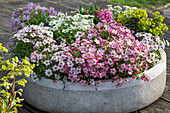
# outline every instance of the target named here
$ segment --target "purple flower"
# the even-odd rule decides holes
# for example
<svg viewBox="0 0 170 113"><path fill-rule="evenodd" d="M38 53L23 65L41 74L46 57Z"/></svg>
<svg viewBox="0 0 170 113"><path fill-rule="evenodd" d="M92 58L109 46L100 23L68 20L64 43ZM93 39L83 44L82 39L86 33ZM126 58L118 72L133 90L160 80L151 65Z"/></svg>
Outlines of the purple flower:
<svg viewBox="0 0 170 113"><path fill-rule="evenodd" d="M99 80L96 82L96 86L99 87L101 86L101 81Z"/></svg>
<svg viewBox="0 0 170 113"><path fill-rule="evenodd" d="M126 66L126 70L131 70L131 64L127 64Z"/></svg>
<svg viewBox="0 0 170 113"><path fill-rule="evenodd" d="M47 75L49 77L53 74L51 69L49 69L45 70L46 77Z"/></svg>
<svg viewBox="0 0 170 113"><path fill-rule="evenodd" d="M115 64L114 63L112 59L110 57L108 60L108 64L111 65Z"/></svg>
<svg viewBox="0 0 170 113"><path fill-rule="evenodd" d="M130 58L131 63L135 63L135 58L133 57Z"/></svg>
<svg viewBox="0 0 170 113"><path fill-rule="evenodd" d="M83 87L84 86L86 85L86 80L81 80L80 83Z"/></svg>
<svg viewBox="0 0 170 113"><path fill-rule="evenodd" d="M150 77L146 77L145 81L147 81L147 83L150 79Z"/></svg>
<svg viewBox="0 0 170 113"><path fill-rule="evenodd" d="M91 79L90 82L90 84L94 86L95 84L95 83L94 79Z"/></svg>
<svg viewBox="0 0 170 113"><path fill-rule="evenodd" d="M145 81L147 77L146 73L145 75L144 73L141 77L141 79Z"/></svg>
<svg viewBox="0 0 170 113"><path fill-rule="evenodd" d="M124 69L120 67L119 70L119 72L123 73L124 71Z"/></svg>
<svg viewBox="0 0 170 113"><path fill-rule="evenodd" d="M131 75L132 75L133 71L132 70L128 70L128 74Z"/></svg>
<svg viewBox="0 0 170 113"><path fill-rule="evenodd" d="M124 57L124 61L128 61L129 59L128 55L125 55Z"/></svg>
<svg viewBox="0 0 170 113"><path fill-rule="evenodd" d="M23 17L23 20L27 20L27 18L25 14Z"/></svg>
<svg viewBox="0 0 170 113"><path fill-rule="evenodd" d="M114 68L110 69L110 73L114 75L115 75L117 71L115 70L117 69Z"/></svg>
<svg viewBox="0 0 170 113"><path fill-rule="evenodd" d="M122 86L122 84L117 84L116 87L117 88Z"/></svg>
<svg viewBox="0 0 170 113"><path fill-rule="evenodd" d="M27 17L27 20L30 20L30 15L27 15L26 19Z"/></svg>
<svg viewBox="0 0 170 113"><path fill-rule="evenodd" d="M31 3L29 4L24 8L19 8L15 9L15 13L12 15L10 23L10 27L15 29L16 30L21 27L22 27L26 26L22 23L29 23L30 17L31 16L37 20L39 17L40 19L40 16L50 15L55 16L57 14L55 10L54 12L54 8L46 9L48 8L42 7L39 5L35 5L32 3ZM38 13L38 10L42 11L41 12L41 14ZM45 19L46 19L49 17L47 16ZM40 21L44 21L46 20L42 20ZM37 23L32 23L35 24ZM26 21L28 22L25 22Z"/></svg>
<svg viewBox="0 0 170 113"><path fill-rule="evenodd" d="M88 68L85 68L83 69L84 73L88 73Z"/></svg>
<svg viewBox="0 0 170 113"><path fill-rule="evenodd" d="M126 84L130 82L129 78L125 78L124 81L125 85Z"/></svg>
<svg viewBox="0 0 170 113"><path fill-rule="evenodd" d="M122 65L121 63L121 68L124 69L126 68L126 64L124 62Z"/></svg>
<svg viewBox="0 0 170 113"><path fill-rule="evenodd" d="M118 84L119 84L123 83L123 79L122 78L118 78L117 80Z"/></svg>
<svg viewBox="0 0 170 113"><path fill-rule="evenodd" d="M115 76L111 79L115 80L119 77L117 76Z"/></svg>
<svg viewBox="0 0 170 113"><path fill-rule="evenodd" d="M101 28L103 25L103 23L99 22L96 26L99 28Z"/></svg>

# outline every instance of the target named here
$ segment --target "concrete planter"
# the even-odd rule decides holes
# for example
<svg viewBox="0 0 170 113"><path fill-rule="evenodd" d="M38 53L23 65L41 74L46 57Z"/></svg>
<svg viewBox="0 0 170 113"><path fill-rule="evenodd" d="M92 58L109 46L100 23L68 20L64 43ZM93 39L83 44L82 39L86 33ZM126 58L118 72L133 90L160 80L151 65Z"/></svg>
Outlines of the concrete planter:
<svg viewBox="0 0 170 113"><path fill-rule="evenodd" d="M62 81L58 81L58 83L53 83L53 81L48 79L42 78L42 80L37 82L37 86L34 86L30 78L24 89L24 98L28 103L37 108L47 112L57 113L61 112L61 113L65 112L74 113L88 113L92 112L99 113L114 112L116 113L123 112L125 113L134 111L142 108L147 106L159 98L162 94L165 88L166 78L166 56L165 52L161 49L162 59L159 64L145 72L152 78L149 82L145 82L141 80L135 80L131 79L131 82L119 88L116 88L116 83L106 82L102 83L102 87L97 87L97 91L95 90L96 86L82 86L78 84L73 85L72 83L68 82L66 82L65 86L65 90L63 90L63 83Z"/></svg>

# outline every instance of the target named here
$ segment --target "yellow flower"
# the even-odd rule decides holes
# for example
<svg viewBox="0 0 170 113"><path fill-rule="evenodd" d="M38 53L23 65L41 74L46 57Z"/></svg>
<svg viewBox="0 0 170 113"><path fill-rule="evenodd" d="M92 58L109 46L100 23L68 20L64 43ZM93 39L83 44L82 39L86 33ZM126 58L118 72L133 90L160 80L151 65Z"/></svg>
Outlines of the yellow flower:
<svg viewBox="0 0 170 113"><path fill-rule="evenodd" d="M5 70L6 70L6 66L4 65L2 65L2 69Z"/></svg>
<svg viewBox="0 0 170 113"><path fill-rule="evenodd" d="M35 65L34 63L31 67L32 70L35 66Z"/></svg>
<svg viewBox="0 0 170 113"><path fill-rule="evenodd" d="M147 27L141 26L141 27L144 31L146 28Z"/></svg>
<svg viewBox="0 0 170 113"><path fill-rule="evenodd" d="M152 33L154 31L151 29L148 30Z"/></svg>
<svg viewBox="0 0 170 113"><path fill-rule="evenodd" d="M140 18L140 15L137 15L137 18Z"/></svg>
<svg viewBox="0 0 170 113"><path fill-rule="evenodd" d="M18 62L18 57L15 57L15 61Z"/></svg>
<svg viewBox="0 0 170 113"><path fill-rule="evenodd" d="M15 69L16 73L17 72L21 71L19 69Z"/></svg>
<svg viewBox="0 0 170 113"><path fill-rule="evenodd" d="M12 61L15 62L15 60L16 59L12 58Z"/></svg>
<svg viewBox="0 0 170 113"><path fill-rule="evenodd" d="M3 51L6 53L9 51L4 47L3 46Z"/></svg>
<svg viewBox="0 0 170 113"><path fill-rule="evenodd" d="M24 62L26 65L31 64L26 60L24 60Z"/></svg>
<svg viewBox="0 0 170 113"><path fill-rule="evenodd" d="M9 60L6 60L6 64L9 64L10 63Z"/></svg>

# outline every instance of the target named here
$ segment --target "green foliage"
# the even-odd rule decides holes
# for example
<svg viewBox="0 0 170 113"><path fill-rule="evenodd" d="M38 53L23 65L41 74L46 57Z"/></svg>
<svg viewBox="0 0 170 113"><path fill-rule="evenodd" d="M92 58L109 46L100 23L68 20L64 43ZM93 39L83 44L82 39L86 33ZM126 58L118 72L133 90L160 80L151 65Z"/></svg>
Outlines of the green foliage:
<svg viewBox="0 0 170 113"><path fill-rule="evenodd" d="M42 21L46 26L47 24L47 19L49 16L50 15L54 16L54 14L55 16L57 12L53 10L55 9L51 8L49 9L42 7L39 6L41 5L35 5L32 3L29 4L25 7L24 8L20 8L16 9L14 14L12 15L11 22L10 26L16 30L19 30L24 27L30 25L34 24L35 25L39 25Z"/></svg>
<svg viewBox="0 0 170 113"><path fill-rule="evenodd" d="M80 6L80 8L78 10L79 13L83 15L98 15L99 11L100 13L101 8L98 7L96 1L96 0L95 1L95 6L94 7L92 6L90 7L86 6L85 5L86 9L82 8L82 6ZM98 24L96 23L101 22L101 20L95 16L93 22L94 20L94 24Z"/></svg>
<svg viewBox="0 0 170 113"><path fill-rule="evenodd" d="M16 91L15 92L15 87L16 85L20 85L24 87L26 82L28 82L24 79L22 79L17 81L15 80L17 76L22 76L23 74L27 77L29 77L30 74L34 72L32 70L34 67L34 65L32 65L28 62L28 58L26 56L25 59L21 61L23 62L19 62L18 57L12 58L12 61L7 60L5 61L0 55L0 71L8 72L7 75L0 75L2 76L0 80L2 81L2 84L0 84L0 111L1 111L0 113L17 113L17 111L16 107L21 107L22 105L16 103L20 103L23 99L21 99L18 97L16 97L17 92L21 97L23 91L24 90L20 89ZM7 49L5 47L4 48L0 42L0 50L3 51L7 52Z"/></svg>
<svg viewBox="0 0 170 113"><path fill-rule="evenodd" d="M153 5L158 5L165 4L169 2L170 2L170 0L106 0L108 1L122 5L127 5L132 7L145 8L152 8L155 6Z"/></svg>
<svg viewBox="0 0 170 113"><path fill-rule="evenodd" d="M11 49L12 57L16 56L20 59L26 57L30 58L28 57L30 57L30 53L32 53L34 51L33 46L33 44L31 43L25 43L21 41L19 42L12 46L15 46Z"/></svg>
<svg viewBox="0 0 170 113"><path fill-rule="evenodd" d="M50 15L48 13L42 14L42 12L39 8L38 13L39 14L34 13L31 15L30 16L30 20L28 21L25 20L25 23L28 25L32 25L33 24L38 25L42 22L46 24L46 18Z"/></svg>

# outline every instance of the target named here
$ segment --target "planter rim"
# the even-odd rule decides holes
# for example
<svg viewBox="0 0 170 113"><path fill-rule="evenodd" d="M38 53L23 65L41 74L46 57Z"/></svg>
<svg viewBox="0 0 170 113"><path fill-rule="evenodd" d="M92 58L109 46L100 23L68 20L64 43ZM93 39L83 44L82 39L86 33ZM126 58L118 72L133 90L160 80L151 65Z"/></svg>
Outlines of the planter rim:
<svg viewBox="0 0 170 113"><path fill-rule="evenodd" d="M77 91L77 90L82 91L92 91L96 90L97 87L97 90L115 90L124 88L131 87L138 85L144 84L148 81L144 81L140 79L138 80L137 80L130 78L129 77L130 81L128 84L124 84L120 87L117 87L116 89L117 82L112 83L112 80L108 80L108 82L102 82L101 86L99 87L94 86L90 85L86 86L82 86L82 85L78 83L74 84L71 84L73 83L68 81L66 82L65 83L65 87L63 81L60 80L56 82L55 84L53 80L44 78L43 76L41 79L41 80L36 82L36 85L47 87L53 89L61 89ZM156 65L150 69L144 72L145 74L149 75L150 79L150 81L154 79L163 72L161 71L164 70L166 67L166 54L164 50L162 49L160 49L160 53L162 57L162 58L157 65ZM34 83L32 79L30 78L26 78L28 81ZM140 74L139 76L141 76Z"/></svg>

